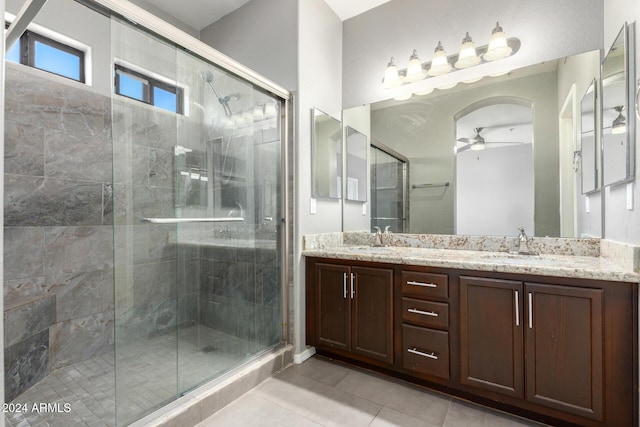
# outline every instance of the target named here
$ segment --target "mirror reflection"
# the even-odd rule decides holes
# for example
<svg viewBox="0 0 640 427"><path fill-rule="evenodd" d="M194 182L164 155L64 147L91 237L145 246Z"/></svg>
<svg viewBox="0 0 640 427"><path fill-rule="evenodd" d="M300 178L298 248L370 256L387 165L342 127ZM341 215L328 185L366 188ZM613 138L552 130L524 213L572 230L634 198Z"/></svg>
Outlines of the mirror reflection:
<svg viewBox="0 0 640 427"><path fill-rule="evenodd" d="M346 182L346 200L366 202L368 189L367 182L367 159L368 145L367 136L347 125L346 130L347 175Z"/></svg>
<svg viewBox="0 0 640 427"><path fill-rule="evenodd" d="M408 233L503 235L517 234L517 228L523 226L529 235L575 237L588 234L579 227L589 219L584 215L599 216L600 206L591 205L592 214L584 210L585 201L580 198L580 177L573 154L580 149L580 135L572 129L578 129L580 97L599 73L600 53L595 51L511 71L501 76L487 77L474 83L459 83L456 87L401 101L389 100L371 104L371 138L407 158L411 166L408 196L408 227L404 228ZM594 177L597 172L594 164L590 172ZM591 237L600 231L588 230ZM573 110L565 106L578 105ZM372 168L372 183L376 179Z"/></svg>
<svg viewBox="0 0 640 427"><path fill-rule="evenodd" d="M633 176L633 145L634 137L631 133L632 125L628 120L628 100L633 97L626 79L631 52L627 48L628 39L627 32L633 32L633 27L624 26L604 59L602 66L602 136L604 157L604 185L610 185L627 181Z"/></svg>
<svg viewBox="0 0 640 427"><path fill-rule="evenodd" d="M581 102L581 144L580 159L581 187L583 195L589 193L599 188L599 154L598 145L596 141L596 81L594 80L584 95Z"/></svg>
<svg viewBox="0 0 640 427"><path fill-rule="evenodd" d="M315 197L334 198L342 198L342 129L341 122L337 119L326 113L314 108L312 111L312 121L313 125L312 140L312 194Z"/></svg>

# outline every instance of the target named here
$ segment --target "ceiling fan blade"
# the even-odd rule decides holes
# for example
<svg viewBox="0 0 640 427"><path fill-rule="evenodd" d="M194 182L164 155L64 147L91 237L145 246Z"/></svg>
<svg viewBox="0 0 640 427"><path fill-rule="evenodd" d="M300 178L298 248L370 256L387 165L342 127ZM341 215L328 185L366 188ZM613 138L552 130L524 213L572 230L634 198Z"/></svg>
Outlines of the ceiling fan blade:
<svg viewBox="0 0 640 427"><path fill-rule="evenodd" d="M471 149L472 144L470 144L456 149L456 154L459 153L466 151Z"/></svg>
<svg viewBox="0 0 640 427"><path fill-rule="evenodd" d="M472 139L464 137L462 138L457 139L457 141L462 142L469 143L477 141L475 140L477 139Z"/></svg>
<svg viewBox="0 0 640 427"><path fill-rule="evenodd" d="M521 141L485 141L485 144L526 144L529 142Z"/></svg>

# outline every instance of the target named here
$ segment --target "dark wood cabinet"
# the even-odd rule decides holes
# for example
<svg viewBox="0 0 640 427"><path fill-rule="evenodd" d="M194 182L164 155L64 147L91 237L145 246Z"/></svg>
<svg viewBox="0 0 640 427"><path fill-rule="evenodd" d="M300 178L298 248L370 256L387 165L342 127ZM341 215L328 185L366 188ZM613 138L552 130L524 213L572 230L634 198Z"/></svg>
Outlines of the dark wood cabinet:
<svg viewBox="0 0 640 427"><path fill-rule="evenodd" d="M437 268L357 261L308 258L307 263L306 315L307 325L307 344L315 346L319 352L368 366L432 388L554 425L563 424L597 427L638 426L638 284L536 275Z"/></svg>
<svg viewBox="0 0 640 427"><path fill-rule="evenodd" d="M463 276L460 279L461 356L461 383L478 388L526 399L527 401L596 420L603 420L603 313L602 290Z"/></svg>
<svg viewBox="0 0 640 427"><path fill-rule="evenodd" d="M393 273L392 269L362 267L325 263L316 263L312 273L314 277L312 291L306 294L315 301L313 324L313 331L309 331L313 337L314 345L331 349L339 350L388 364L393 364Z"/></svg>
<svg viewBox="0 0 640 427"><path fill-rule="evenodd" d="M482 389L489 390L520 398L524 397L523 346L522 311L522 282L470 277L460 277L460 329L461 345L460 349L461 367L461 383Z"/></svg>
<svg viewBox="0 0 640 427"><path fill-rule="evenodd" d="M603 420L603 384L604 362L603 331L603 290L525 283L525 289L527 301L526 350L526 397L529 401L570 413L597 420Z"/></svg>

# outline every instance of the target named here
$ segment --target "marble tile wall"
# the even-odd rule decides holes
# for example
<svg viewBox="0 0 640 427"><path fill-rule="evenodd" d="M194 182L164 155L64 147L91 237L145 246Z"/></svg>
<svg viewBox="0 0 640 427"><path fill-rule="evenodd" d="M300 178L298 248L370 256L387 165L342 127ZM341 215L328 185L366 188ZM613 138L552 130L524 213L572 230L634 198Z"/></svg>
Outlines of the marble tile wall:
<svg viewBox="0 0 640 427"><path fill-rule="evenodd" d="M113 347L113 291L112 174L111 114L110 100L74 83L63 83L58 79L43 77L42 72L7 63L5 93L5 188L4 211L5 221L4 264L6 400L10 400L54 369L110 351Z"/></svg>

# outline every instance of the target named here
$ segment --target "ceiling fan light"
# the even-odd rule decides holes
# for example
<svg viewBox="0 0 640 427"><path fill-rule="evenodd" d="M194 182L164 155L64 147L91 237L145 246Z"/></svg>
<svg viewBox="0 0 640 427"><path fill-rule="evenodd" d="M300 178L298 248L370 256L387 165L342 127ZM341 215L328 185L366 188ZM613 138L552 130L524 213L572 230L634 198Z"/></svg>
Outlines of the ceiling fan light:
<svg viewBox="0 0 640 427"><path fill-rule="evenodd" d="M454 65L457 69L462 69L467 68L479 64L481 60L477 55L474 42L467 31L465 38L463 39L459 55L458 60Z"/></svg>
<svg viewBox="0 0 640 427"><path fill-rule="evenodd" d="M482 141L478 141L471 144L470 149L473 151L480 151L485 149L485 143Z"/></svg>
<svg viewBox="0 0 640 427"><path fill-rule="evenodd" d="M387 66L382 84L383 88L388 89L394 88L399 86L403 84L403 79L399 72L397 67L394 62L394 58L392 56Z"/></svg>
<svg viewBox="0 0 640 427"><path fill-rule="evenodd" d="M448 60L447 55L440 41L439 40L437 47L435 48L430 67L426 74L433 76L438 76L446 74L451 71L452 67Z"/></svg>
<svg viewBox="0 0 640 427"><path fill-rule="evenodd" d="M508 46L506 35L503 31L502 27L496 21L496 27L493 29L487 51L482 58L488 61L492 61L504 58L510 55L512 51L512 48Z"/></svg>
<svg viewBox="0 0 640 427"><path fill-rule="evenodd" d="M406 73L405 82L411 83L422 80L426 77L426 73L424 71L420 60L415 49L414 49L409 61Z"/></svg>

